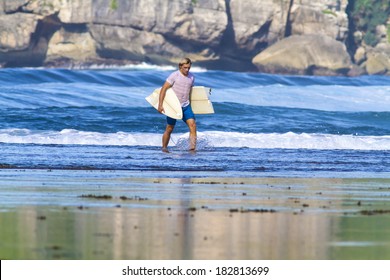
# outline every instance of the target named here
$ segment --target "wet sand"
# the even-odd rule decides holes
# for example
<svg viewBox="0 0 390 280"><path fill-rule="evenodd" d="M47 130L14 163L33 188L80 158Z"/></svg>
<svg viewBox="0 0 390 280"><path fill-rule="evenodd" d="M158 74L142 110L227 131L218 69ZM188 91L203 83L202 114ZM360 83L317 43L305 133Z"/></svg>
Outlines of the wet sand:
<svg viewBox="0 0 390 280"><path fill-rule="evenodd" d="M0 169L0 259L164 259L313 259L317 260L340 259L390 259L390 178L268 178L219 173L171 172L168 177L158 173L144 172L86 170L34 170Z"/></svg>

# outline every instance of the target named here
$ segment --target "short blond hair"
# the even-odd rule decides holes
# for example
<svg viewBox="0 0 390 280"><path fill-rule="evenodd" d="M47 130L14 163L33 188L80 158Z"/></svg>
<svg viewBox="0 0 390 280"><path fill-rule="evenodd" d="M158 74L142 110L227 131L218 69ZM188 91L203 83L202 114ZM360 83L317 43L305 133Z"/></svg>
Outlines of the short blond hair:
<svg viewBox="0 0 390 280"><path fill-rule="evenodd" d="M179 63L179 67L180 67L185 64L189 64L192 65L192 62L190 58L186 57L187 58L183 58Z"/></svg>

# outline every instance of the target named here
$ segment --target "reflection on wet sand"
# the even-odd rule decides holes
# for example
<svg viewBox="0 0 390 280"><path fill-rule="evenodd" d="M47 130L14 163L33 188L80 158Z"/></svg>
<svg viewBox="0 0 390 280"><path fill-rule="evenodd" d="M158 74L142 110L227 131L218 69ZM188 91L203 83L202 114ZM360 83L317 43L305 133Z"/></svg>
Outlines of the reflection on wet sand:
<svg viewBox="0 0 390 280"><path fill-rule="evenodd" d="M329 217L313 215L300 216L289 213L232 213L220 210L212 211L203 209L194 211L185 210L139 209L73 209L63 210L24 208L14 212L1 213L1 224L8 223L8 230L1 229L1 238L2 258L24 259L326 259L329 222Z"/></svg>
<svg viewBox="0 0 390 280"><path fill-rule="evenodd" d="M6 259L390 259L390 215L387 211L390 207L388 192L390 179L332 179L276 178L150 178L111 177L97 178L95 173L92 177L78 176L64 178L56 176L42 178L39 185L36 180L29 184L26 180L3 180L0 185L4 200L0 213L0 259ZM368 216L362 209L382 209L382 212L372 212ZM83 197L87 194L96 196Z"/></svg>

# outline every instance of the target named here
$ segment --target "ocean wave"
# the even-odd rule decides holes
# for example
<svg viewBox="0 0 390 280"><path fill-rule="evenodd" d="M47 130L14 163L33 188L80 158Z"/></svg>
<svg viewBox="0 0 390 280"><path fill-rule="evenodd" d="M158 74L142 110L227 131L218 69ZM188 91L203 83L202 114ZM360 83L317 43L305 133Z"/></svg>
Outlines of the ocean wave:
<svg viewBox="0 0 390 280"><path fill-rule="evenodd" d="M0 69L0 86L10 84L14 85L23 84L58 83L67 83L80 82L111 85L142 86L153 84L156 86L165 80L168 74L178 68L171 66L159 66L142 63L144 64L120 66L122 67L106 66L85 69L33 68L10 68ZM310 86L314 85L329 86L351 86L355 87L376 86L388 86L390 82L390 77L386 76L333 77L273 75L269 74L257 73L234 72L213 70L208 70L204 68L193 66L190 70L195 73L197 83L206 85L215 88L241 88L257 86L277 85L292 86Z"/></svg>
<svg viewBox="0 0 390 280"><path fill-rule="evenodd" d="M101 85L97 87L82 83L74 83L70 86L66 84L50 83L43 86L30 87L30 85L8 86L4 86L0 88L0 108L9 108L30 109L39 108L62 107L82 107L99 106L104 107L108 106L123 107L148 107L148 103L145 101L145 97L153 91L154 87L133 87L115 86Z"/></svg>
<svg viewBox="0 0 390 280"><path fill-rule="evenodd" d="M227 102L259 106L268 106L309 109L328 111L343 111L356 112L361 111L382 112L386 112L390 111L390 87L386 86L375 86L361 87L332 85L332 86L315 85L305 86L266 85L266 86L245 87L238 90L233 88L223 89L213 89L211 98L215 102Z"/></svg>
<svg viewBox="0 0 390 280"><path fill-rule="evenodd" d="M386 86L355 87L349 86L309 86L303 87L297 86L269 85L267 86L259 86L239 88L228 88L222 89L212 88L211 99L214 103L232 103L263 107L270 106L277 107L310 109L326 111L351 112L390 112L390 87ZM150 107L145 98L158 86L152 84L147 86L101 85L75 82L70 85L65 83L50 83L33 86L27 84L17 85L6 85L0 86L0 108L28 108L71 107L107 106L126 107Z"/></svg>
<svg viewBox="0 0 390 280"><path fill-rule="evenodd" d="M303 109L276 107L263 107L231 103L214 103L215 115L197 115L198 129L205 131L219 131L249 133L285 133L289 132L300 133L314 133L344 135L377 136L390 135L390 112L331 112ZM165 117L150 106L145 107L139 106L131 107L126 105L129 98L119 95L106 102L115 102L119 103L122 97L122 104L113 106L97 106L105 102L104 100L94 101L95 106L83 107L76 106L72 107L54 107L29 109L25 108L0 108L0 114L3 120L0 124L0 129L12 128L29 129L33 131L41 130L52 131L59 131L70 128L78 130L105 133L115 133L119 131L146 133L157 133L164 130L166 122ZM175 133L188 131L186 125L179 121ZM139 100L140 105L147 102L141 96ZM68 101L62 99L63 104ZM130 103L135 104L134 99ZM47 101L43 98L42 102Z"/></svg>
<svg viewBox="0 0 390 280"><path fill-rule="evenodd" d="M300 134L290 132L286 133L248 133L213 131L198 132L198 142L201 149L220 148L226 147L233 148L276 149L303 149L326 150L390 150L390 136L367 136L345 135L319 134L302 133ZM0 142L11 144L29 144L52 145L82 145L115 146L155 146L157 147L161 145L161 134L153 133L131 133L125 132L105 133L82 131L71 129L66 129L59 131L34 131L27 129L2 129L0 132ZM178 133L172 135L171 146L181 149L186 149L189 133Z"/></svg>
<svg viewBox="0 0 390 280"><path fill-rule="evenodd" d="M311 109L327 111L361 111L390 112L390 77L360 77L356 78L334 77L314 77L269 75L258 73L239 73L223 71L208 71L194 68L196 85L201 85L212 88L211 101L218 103L233 103L260 106L269 106ZM150 106L143 99L156 88L161 86L172 70L145 64L141 64L128 69L90 70L44 69L0 69L0 108L32 108L76 106L80 107L95 106L144 107Z"/></svg>

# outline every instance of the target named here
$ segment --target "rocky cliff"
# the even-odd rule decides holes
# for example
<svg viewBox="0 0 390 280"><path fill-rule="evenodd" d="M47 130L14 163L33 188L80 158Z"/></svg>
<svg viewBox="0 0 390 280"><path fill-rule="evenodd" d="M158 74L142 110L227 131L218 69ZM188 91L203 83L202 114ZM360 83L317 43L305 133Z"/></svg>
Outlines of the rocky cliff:
<svg viewBox="0 0 390 280"><path fill-rule="evenodd" d="M358 30L354 24L351 10L356 1L336 0L168 0L0 0L0 63L3 67L26 66L62 66L69 67L99 63L106 64L118 64L144 62L159 64L175 64L182 56L190 56L198 65L213 69L219 69L301 74L337 75L390 74L390 49L388 25L382 23L377 25L375 35L377 40L374 46L369 46L362 40L365 30Z"/></svg>

